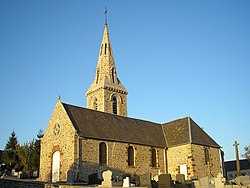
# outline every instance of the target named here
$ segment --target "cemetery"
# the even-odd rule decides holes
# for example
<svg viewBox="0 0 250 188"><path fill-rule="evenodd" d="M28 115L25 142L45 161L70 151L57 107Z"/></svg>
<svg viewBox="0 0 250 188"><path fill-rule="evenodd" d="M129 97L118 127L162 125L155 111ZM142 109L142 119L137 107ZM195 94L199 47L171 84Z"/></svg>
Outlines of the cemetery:
<svg viewBox="0 0 250 188"><path fill-rule="evenodd" d="M101 173L102 179L99 179L99 175L96 173L88 177L90 178L88 183L75 182L73 181L71 173L68 173L68 177L67 182L58 182L54 183L37 181L36 179L28 179L20 173L14 172L12 178L8 177L0 177L0 187L3 188L58 188L80 188L97 187L101 188L122 187L129 187L162 188L250 188L250 176L239 176L234 179L227 182L220 172L216 177L203 177L199 179L185 180L185 174L178 174L174 175L168 174L159 174L153 178L151 173L146 173L140 176L133 174L123 178L119 177L112 177L112 171L108 170Z"/></svg>

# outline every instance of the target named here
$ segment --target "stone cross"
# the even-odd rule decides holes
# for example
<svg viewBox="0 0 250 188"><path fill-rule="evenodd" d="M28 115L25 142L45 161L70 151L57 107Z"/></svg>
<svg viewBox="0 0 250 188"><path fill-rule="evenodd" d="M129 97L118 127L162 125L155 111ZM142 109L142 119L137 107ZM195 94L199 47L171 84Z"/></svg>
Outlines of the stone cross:
<svg viewBox="0 0 250 188"><path fill-rule="evenodd" d="M237 142L236 140L235 143L232 145L235 146L236 159L236 163L238 175L239 177L241 175L240 168L240 164L239 157L238 148L239 144Z"/></svg>

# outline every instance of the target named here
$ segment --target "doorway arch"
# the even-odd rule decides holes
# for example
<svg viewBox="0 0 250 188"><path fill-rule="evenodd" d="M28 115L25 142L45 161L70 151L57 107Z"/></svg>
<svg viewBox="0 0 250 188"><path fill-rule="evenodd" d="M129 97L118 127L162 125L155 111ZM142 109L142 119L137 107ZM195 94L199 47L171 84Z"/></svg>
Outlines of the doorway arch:
<svg viewBox="0 0 250 188"><path fill-rule="evenodd" d="M53 154L52 165L52 182L56 182L59 181L60 167L60 153L61 152L57 151Z"/></svg>

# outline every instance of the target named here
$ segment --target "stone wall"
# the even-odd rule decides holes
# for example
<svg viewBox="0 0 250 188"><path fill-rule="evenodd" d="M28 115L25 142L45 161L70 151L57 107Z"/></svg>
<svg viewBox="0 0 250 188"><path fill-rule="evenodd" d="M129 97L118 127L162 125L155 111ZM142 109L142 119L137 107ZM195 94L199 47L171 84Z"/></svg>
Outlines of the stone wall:
<svg viewBox="0 0 250 188"><path fill-rule="evenodd" d="M66 181L67 177L67 172L73 165L77 160L78 152L77 143L78 139L77 138L76 131L73 126L61 102L59 100L56 105L55 109L50 120L41 143L40 167L40 181L51 181L52 175L52 157L54 152L59 151L60 153L60 173L59 177L60 177L59 181Z"/></svg>
<svg viewBox="0 0 250 188"><path fill-rule="evenodd" d="M220 159L220 149L216 148L198 145L192 144L185 144L187 145L183 145L170 148L167 149L167 155L168 173L172 174L176 174L180 173L180 165L182 164L186 164L187 166L187 178L190 179L195 176L195 177L199 178L204 177L210 175L215 177L218 173L222 173L222 171ZM209 164L205 164L205 158L204 151L205 147L208 148L209 152Z"/></svg>
<svg viewBox="0 0 250 188"><path fill-rule="evenodd" d="M221 161L219 160L221 159L220 154L220 149L211 147L196 145L192 144L193 161L193 165L195 173L194 175L199 177L198 178L209 176L216 177L218 173L222 173ZM205 162L205 158L204 149L207 148L208 148L209 154L209 164L206 164Z"/></svg>
<svg viewBox="0 0 250 188"><path fill-rule="evenodd" d="M117 142L109 142L105 141L108 150L107 155L107 165L99 165L99 145L102 141L91 139L84 139L81 141L82 145L82 161L80 167L80 171L79 178L83 181L88 181L88 175L95 173L101 174L102 171L109 169L113 172L113 177L117 176L121 177L125 174L133 174L135 173L139 175L149 172L154 176L158 174L159 170L163 173L165 172L164 161L164 154L165 150L162 148L154 148L157 152L158 163L158 167L152 167L151 162L151 147ZM135 166L128 166L128 150L127 152L129 146L133 146L135 150Z"/></svg>
<svg viewBox="0 0 250 188"><path fill-rule="evenodd" d="M170 148L167 149L167 163L168 173L171 174L180 174L180 165L182 164L186 164L187 166L187 172L188 178L189 180L191 176L193 176L192 156L191 149L191 144L185 144L187 145L183 145Z"/></svg>

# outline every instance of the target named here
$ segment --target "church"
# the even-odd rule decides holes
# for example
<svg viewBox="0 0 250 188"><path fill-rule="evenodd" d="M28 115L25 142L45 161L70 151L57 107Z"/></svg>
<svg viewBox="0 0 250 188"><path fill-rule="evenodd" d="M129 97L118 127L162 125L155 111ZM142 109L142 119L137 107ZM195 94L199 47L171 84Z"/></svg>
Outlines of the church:
<svg viewBox="0 0 250 188"><path fill-rule="evenodd" d="M50 182L67 181L69 174L73 175L74 181L89 182L89 176L96 173L99 174L105 170L111 170L113 174L113 178L121 178L131 174L141 175L149 171L154 177L159 173L168 173L173 175L180 174L184 174L186 179L199 178L206 176L215 176L219 173L222 173L222 162L220 146L190 117L186 117L165 123L158 123L127 117L127 96L128 92L119 79L117 73L108 30L107 21L104 26L104 31L99 53L96 71L94 80L86 93L86 108L64 103L59 96L54 110L49 121L48 125L41 143L40 166L40 180Z"/></svg>

